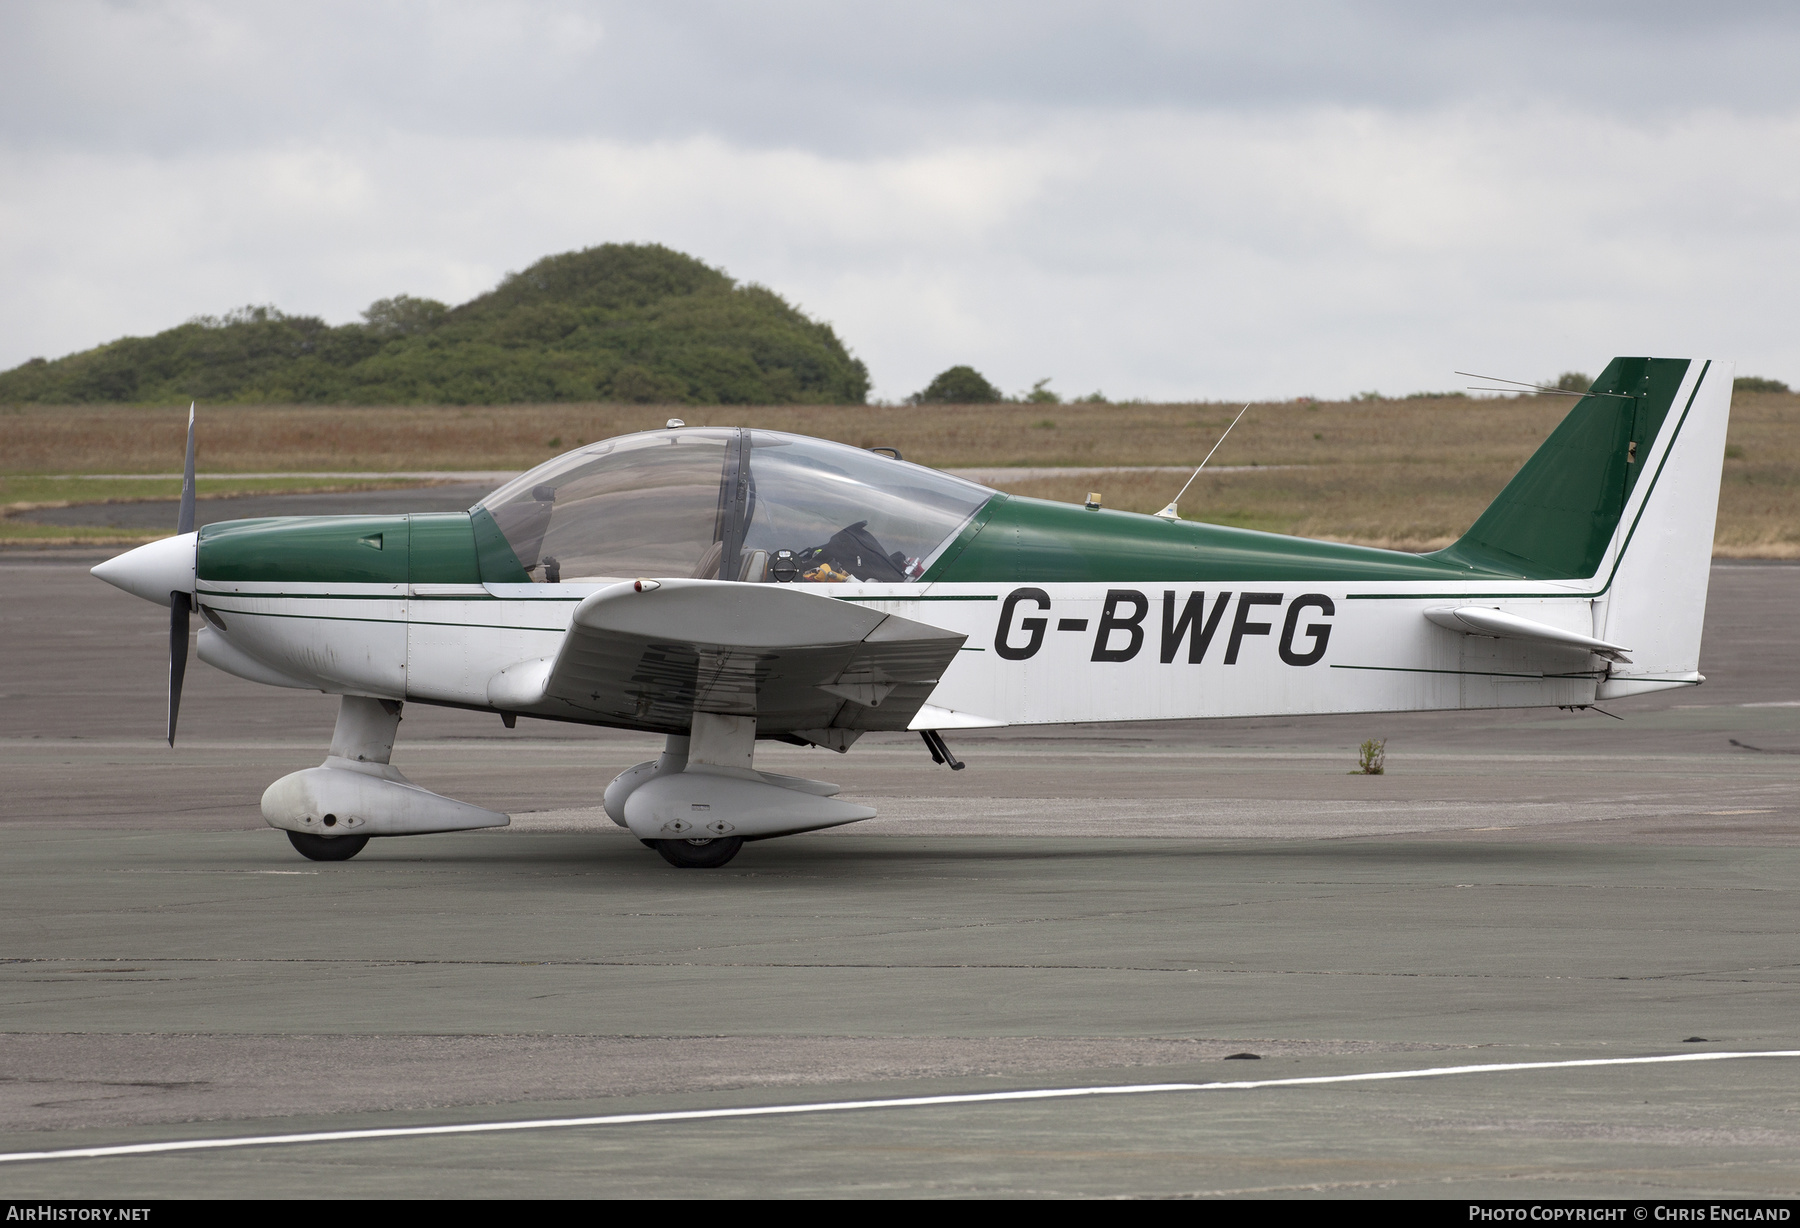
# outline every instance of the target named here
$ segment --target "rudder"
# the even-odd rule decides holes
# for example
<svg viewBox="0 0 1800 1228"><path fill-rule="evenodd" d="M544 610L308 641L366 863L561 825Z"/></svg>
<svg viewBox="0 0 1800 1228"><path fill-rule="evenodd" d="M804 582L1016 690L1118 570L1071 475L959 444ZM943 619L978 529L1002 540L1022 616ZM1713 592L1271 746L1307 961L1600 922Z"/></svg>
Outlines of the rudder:
<svg viewBox="0 0 1800 1228"><path fill-rule="evenodd" d="M1702 681L1698 668L1734 375L1733 362L1696 360L1663 433L1668 439L1645 456L1644 475L1626 508L1607 559L1606 585L1595 602L1595 636L1630 647L1631 664L1614 665L1596 697L1609 699Z"/></svg>

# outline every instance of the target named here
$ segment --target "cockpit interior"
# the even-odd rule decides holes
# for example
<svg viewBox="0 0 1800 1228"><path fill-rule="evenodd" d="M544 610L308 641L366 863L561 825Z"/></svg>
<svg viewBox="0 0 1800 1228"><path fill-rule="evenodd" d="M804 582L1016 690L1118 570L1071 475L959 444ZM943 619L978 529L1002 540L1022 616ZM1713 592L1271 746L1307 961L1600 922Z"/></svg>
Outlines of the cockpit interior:
<svg viewBox="0 0 1800 1228"><path fill-rule="evenodd" d="M489 514L530 579L539 583L583 583L652 576L785 583L916 583L994 492L977 484L876 451L777 432L744 428L677 428L605 440L555 458L494 492L474 509Z"/></svg>

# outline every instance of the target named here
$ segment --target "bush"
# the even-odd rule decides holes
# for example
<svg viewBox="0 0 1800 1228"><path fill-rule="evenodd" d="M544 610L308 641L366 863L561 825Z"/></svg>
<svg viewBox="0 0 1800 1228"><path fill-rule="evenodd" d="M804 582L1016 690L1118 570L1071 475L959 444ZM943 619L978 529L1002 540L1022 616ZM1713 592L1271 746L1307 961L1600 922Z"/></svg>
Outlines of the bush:
<svg viewBox="0 0 1800 1228"><path fill-rule="evenodd" d="M1378 775L1385 775L1385 744L1387 739L1366 739L1358 748L1358 766L1356 771L1349 774Z"/></svg>
<svg viewBox="0 0 1800 1228"><path fill-rule="evenodd" d="M1592 378L1581 372L1567 371L1558 376L1555 380L1545 386L1549 388L1566 392L1587 393L1592 385Z"/></svg>
<svg viewBox="0 0 1800 1228"><path fill-rule="evenodd" d="M315 317L289 316L270 306L249 306L215 317L200 317L149 338L128 338L47 363L39 360L0 374L0 402L160 401L486 404L607 399L696 403L863 403L870 383L865 365L850 355L828 324L811 320L764 286L742 285L698 260L657 245L606 245L545 258L476 299L454 308L405 294L376 301L363 314L363 323L334 327Z"/></svg>
<svg viewBox="0 0 1800 1228"><path fill-rule="evenodd" d="M1734 379L1734 391L1756 393L1789 393L1791 390L1787 384L1781 381L1761 377L1743 376Z"/></svg>
<svg viewBox="0 0 1800 1228"><path fill-rule="evenodd" d="M1003 398L998 389L969 365L957 365L937 375L925 388L908 399L912 404L971 404L1000 402Z"/></svg>

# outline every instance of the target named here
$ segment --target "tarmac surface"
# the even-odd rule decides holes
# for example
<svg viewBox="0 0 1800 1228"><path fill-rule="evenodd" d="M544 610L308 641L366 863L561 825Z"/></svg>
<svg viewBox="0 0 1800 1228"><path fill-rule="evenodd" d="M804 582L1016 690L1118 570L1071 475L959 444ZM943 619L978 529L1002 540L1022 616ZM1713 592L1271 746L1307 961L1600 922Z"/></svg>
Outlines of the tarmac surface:
<svg viewBox="0 0 1800 1228"><path fill-rule="evenodd" d="M721 872L670 869L594 808L606 780L657 749L653 738L409 706L394 762L423 786L515 814L514 830L375 842L348 864L304 862L257 814L268 781L323 758L336 701L190 667L177 748L162 744L166 616L85 575L99 553L0 553L0 763L0 1152L189 1139L1079 1086L1288 1078L1649 1055L1800 1048L1800 566L1720 563L1713 573L1702 687L1614 705L1624 718L1528 711L994 730L950 739L968 770L938 769L915 738L871 735L844 758L790 747L759 751L759 766L834 779L882 816L844 830L752 844ZM288 1195L1800 1197L1800 1058L1475 1073L1403 1082L1327 1084L310 1143L227 1151L0 1164L0 1194L10 1198ZM1357 742L1386 736L1388 775L1351 776Z"/></svg>

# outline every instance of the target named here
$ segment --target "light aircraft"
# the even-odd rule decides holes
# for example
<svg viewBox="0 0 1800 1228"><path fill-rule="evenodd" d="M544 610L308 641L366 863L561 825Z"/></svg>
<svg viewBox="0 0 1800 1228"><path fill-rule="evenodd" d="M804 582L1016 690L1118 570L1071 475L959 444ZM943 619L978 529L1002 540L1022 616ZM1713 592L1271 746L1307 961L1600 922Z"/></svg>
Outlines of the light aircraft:
<svg viewBox="0 0 1800 1228"><path fill-rule="evenodd" d="M1460 541L1421 556L1011 496L882 453L761 429L667 427L579 447L502 486L466 513L253 519L194 527L193 411L178 533L95 566L95 576L172 611L168 736L173 744L193 610L200 660L251 681L343 696L326 760L271 784L261 811L309 859L346 860L372 838L504 826L510 817L421 789L389 763L403 704L424 703L496 714L658 732L668 739L659 757L624 771L603 790L606 814L678 867L720 867L751 841L871 819L874 809L839 798L836 785L756 769L759 739L847 751L864 732L918 730L934 760L957 768L943 732L1021 724L1519 707L1573 708L1696 683L1733 367L1707 360L1616 358Z"/></svg>

